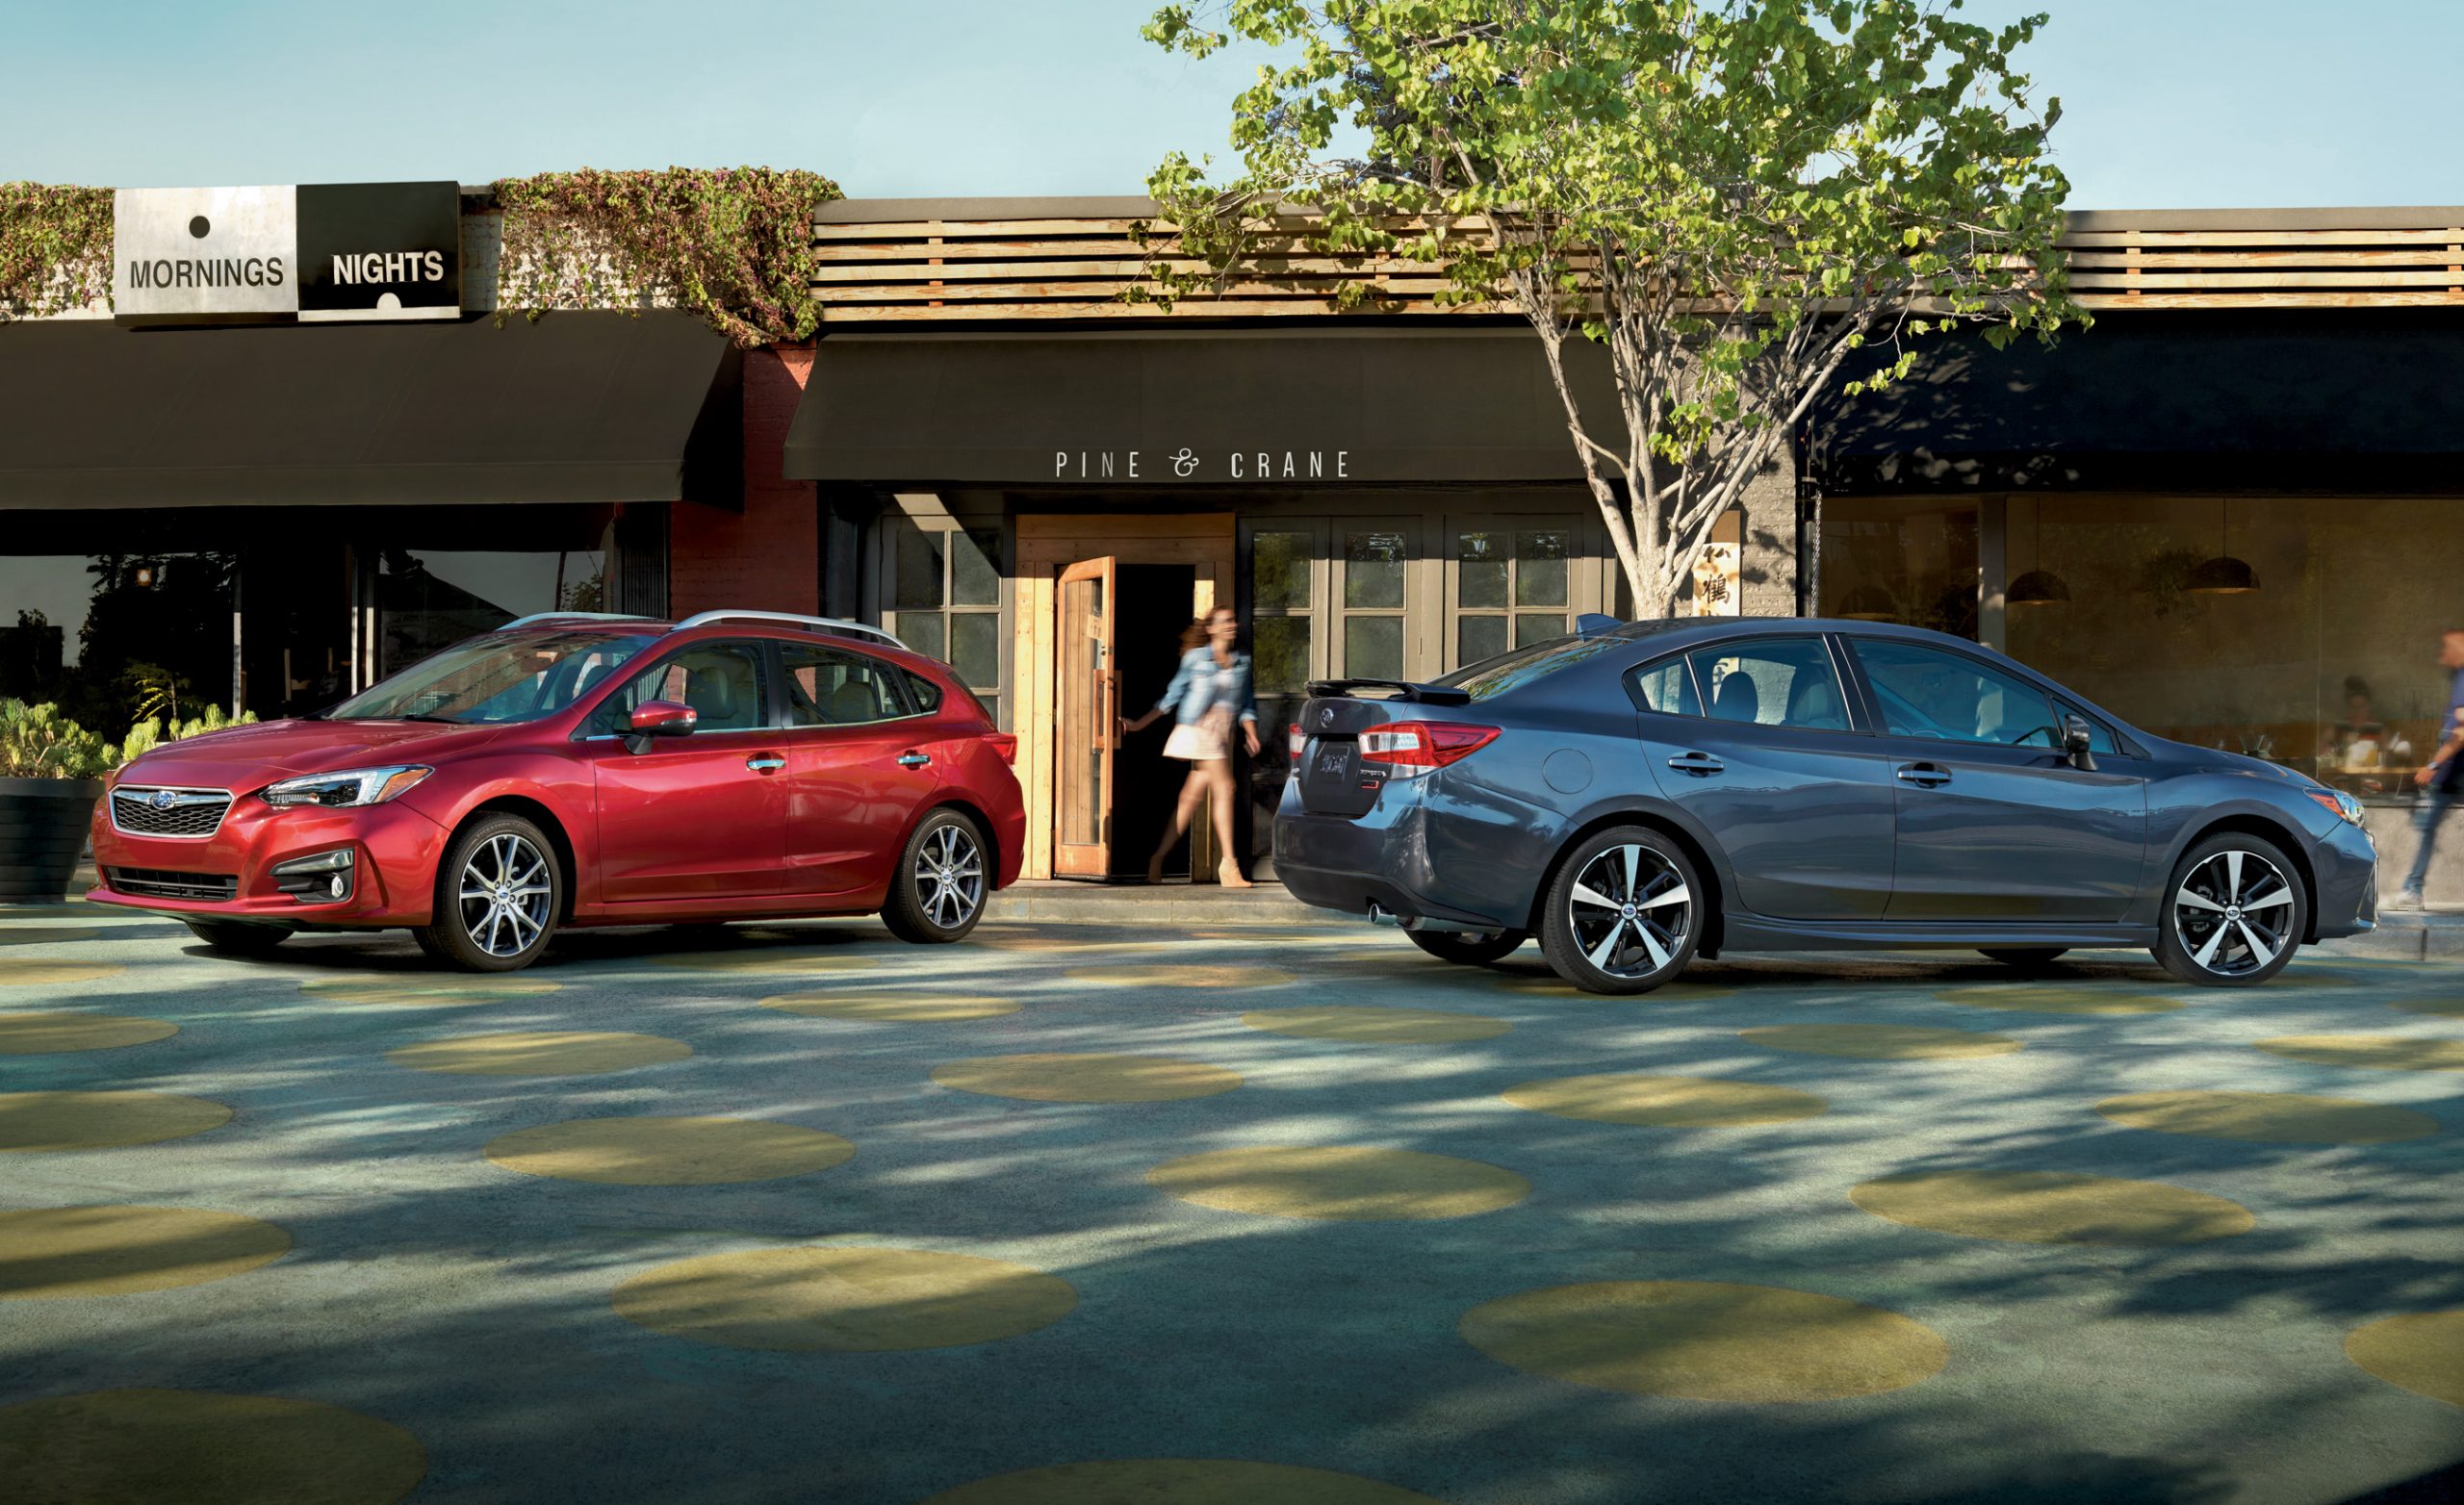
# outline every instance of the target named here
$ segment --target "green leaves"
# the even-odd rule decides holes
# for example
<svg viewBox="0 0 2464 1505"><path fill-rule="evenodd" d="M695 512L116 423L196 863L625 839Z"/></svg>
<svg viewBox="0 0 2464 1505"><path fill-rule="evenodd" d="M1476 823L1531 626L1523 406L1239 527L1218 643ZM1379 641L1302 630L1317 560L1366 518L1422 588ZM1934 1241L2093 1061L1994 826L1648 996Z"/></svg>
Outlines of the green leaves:
<svg viewBox="0 0 2464 1505"><path fill-rule="evenodd" d="M0 182L0 319L45 317L110 300L114 192L110 188Z"/></svg>

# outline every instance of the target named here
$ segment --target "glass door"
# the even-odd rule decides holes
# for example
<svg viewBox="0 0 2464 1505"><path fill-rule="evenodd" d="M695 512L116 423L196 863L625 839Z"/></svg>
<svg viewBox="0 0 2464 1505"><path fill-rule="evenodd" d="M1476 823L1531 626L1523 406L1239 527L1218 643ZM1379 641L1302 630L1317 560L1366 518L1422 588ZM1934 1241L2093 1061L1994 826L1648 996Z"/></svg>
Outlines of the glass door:
<svg viewBox="0 0 2464 1505"><path fill-rule="evenodd" d="M1060 576L1057 603L1057 723L1055 755L1058 788L1054 873L1062 877L1106 878L1110 868L1112 788L1119 721L1116 644L1116 559L1108 556L1068 565Z"/></svg>

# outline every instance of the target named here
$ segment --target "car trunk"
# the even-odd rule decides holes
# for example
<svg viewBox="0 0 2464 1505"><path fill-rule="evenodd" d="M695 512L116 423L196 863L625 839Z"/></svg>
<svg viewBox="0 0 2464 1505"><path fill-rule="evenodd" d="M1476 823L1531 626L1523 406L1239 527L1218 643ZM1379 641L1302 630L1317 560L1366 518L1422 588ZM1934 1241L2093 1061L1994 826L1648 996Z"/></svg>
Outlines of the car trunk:
<svg viewBox="0 0 2464 1505"><path fill-rule="evenodd" d="M1390 775L1386 765L1363 758L1360 739L1364 732L1400 720L1427 720L1429 709L1458 707L1469 701L1462 692L1444 687L1391 681L1340 680L1312 682L1296 727L1305 740L1295 758L1303 807L1312 814L1355 820L1373 810ZM1356 698L1349 693L1354 687L1393 692L1375 699Z"/></svg>

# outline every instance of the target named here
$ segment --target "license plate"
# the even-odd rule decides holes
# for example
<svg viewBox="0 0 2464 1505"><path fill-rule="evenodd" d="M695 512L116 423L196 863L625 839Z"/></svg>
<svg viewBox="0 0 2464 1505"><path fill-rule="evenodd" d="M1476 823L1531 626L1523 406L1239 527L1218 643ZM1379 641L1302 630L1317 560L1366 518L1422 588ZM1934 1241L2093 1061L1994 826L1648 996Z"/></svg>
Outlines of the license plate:
<svg viewBox="0 0 2464 1505"><path fill-rule="evenodd" d="M1357 744L1349 742L1332 743L1322 743L1310 752L1310 780L1314 782L1334 781L1350 782L1356 764Z"/></svg>

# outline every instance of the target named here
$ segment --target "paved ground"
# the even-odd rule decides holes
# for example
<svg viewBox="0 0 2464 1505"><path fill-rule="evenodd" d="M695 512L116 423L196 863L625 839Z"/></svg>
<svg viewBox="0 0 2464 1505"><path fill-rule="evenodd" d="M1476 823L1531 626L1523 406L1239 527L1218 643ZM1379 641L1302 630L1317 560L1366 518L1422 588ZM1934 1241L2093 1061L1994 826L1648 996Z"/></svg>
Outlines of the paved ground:
<svg viewBox="0 0 2464 1505"><path fill-rule="evenodd" d="M1640 1001L1595 1000L1550 986L1533 953L1497 972L1443 967L1392 934L1340 927L1207 931L1005 925L954 951L904 947L863 923L581 937L508 992L440 980L402 940L312 939L258 965L208 957L177 928L76 909L1 911L0 1366L0 1501L78 1497L139 1467L172 1499L499 1501L1153 1501L1592 1505L1701 1500L2334 1501L2395 1486L2438 1498L2464 1459L2464 967L2319 958L2256 993L2177 988L2143 957L2112 954L2034 981L1963 958L1706 964L1693 982Z"/></svg>

